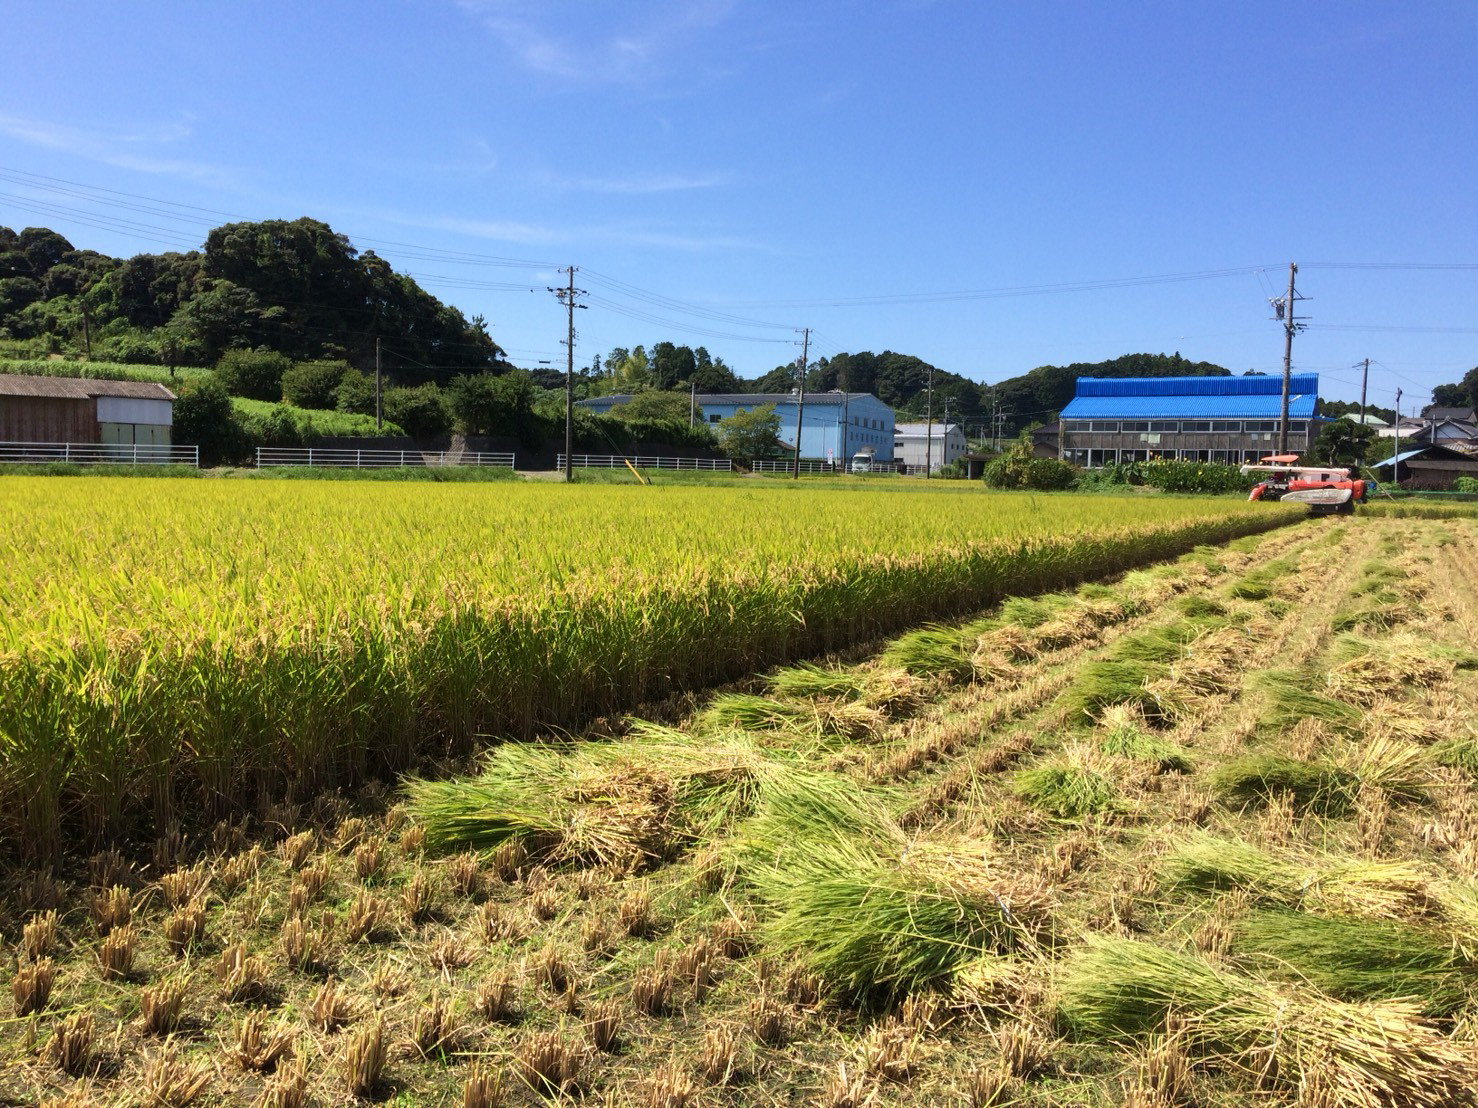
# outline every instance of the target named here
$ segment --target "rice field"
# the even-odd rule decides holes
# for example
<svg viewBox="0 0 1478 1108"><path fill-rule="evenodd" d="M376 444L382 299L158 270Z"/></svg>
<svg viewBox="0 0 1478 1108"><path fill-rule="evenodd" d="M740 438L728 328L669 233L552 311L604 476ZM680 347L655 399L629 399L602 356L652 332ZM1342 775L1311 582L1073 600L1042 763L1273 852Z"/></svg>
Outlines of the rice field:
<svg viewBox="0 0 1478 1108"><path fill-rule="evenodd" d="M1005 596L1061 587L1288 522L1298 510L1211 500L1083 498L791 488L649 488L343 483L4 478L0 492L0 846L48 858L64 842L149 837L378 777L430 760L464 755L482 740L572 728L785 661L849 647L913 623L976 610Z"/></svg>
<svg viewBox="0 0 1478 1108"><path fill-rule="evenodd" d="M1477 1088L1478 828L1478 521L1359 518L1278 528L1085 585L1025 596L820 661L769 668L707 696L669 702L660 718L611 720L484 749L463 766L281 804L199 831L176 829L143 846L10 873L0 899L13 1017L0 1020L0 1095L27 1104L186 1104L709 1105L1299 1106L1473 1105Z"/></svg>

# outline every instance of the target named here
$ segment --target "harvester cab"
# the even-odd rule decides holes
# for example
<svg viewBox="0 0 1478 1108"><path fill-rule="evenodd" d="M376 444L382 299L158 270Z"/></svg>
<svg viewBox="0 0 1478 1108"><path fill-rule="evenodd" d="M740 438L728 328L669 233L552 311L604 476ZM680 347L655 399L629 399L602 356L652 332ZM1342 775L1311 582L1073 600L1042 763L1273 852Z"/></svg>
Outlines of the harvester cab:
<svg viewBox="0 0 1478 1108"><path fill-rule="evenodd" d="M1263 459L1261 464L1240 466L1242 474L1268 474L1250 491L1249 500L1287 501L1307 504L1311 514L1353 514L1355 504L1365 502L1369 494L1369 483L1354 476L1351 470L1343 468L1296 466L1297 456L1276 455Z"/></svg>

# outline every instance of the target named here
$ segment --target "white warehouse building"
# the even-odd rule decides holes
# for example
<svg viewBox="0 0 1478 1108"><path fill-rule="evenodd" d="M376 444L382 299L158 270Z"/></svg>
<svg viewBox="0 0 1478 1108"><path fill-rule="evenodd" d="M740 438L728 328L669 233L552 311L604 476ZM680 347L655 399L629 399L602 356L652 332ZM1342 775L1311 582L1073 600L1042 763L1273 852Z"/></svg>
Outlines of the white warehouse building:
<svg viewBox="0 0 1478 1108"><path fill-rule="evenodd" d="M894 430L894 459L910 472L916 471L922 472L927 463L932 473L963 456L968 450L966 437L959 424L936 422L932 425L932 440L929 433L930 424L924 422L896 423Z"/></svg>

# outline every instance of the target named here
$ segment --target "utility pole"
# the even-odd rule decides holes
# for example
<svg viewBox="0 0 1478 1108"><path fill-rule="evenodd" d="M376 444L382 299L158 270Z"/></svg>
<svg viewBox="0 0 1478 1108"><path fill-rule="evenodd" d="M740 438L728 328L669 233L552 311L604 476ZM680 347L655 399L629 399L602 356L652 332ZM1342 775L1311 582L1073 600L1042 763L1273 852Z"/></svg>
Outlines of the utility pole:
<svg viewBox="0 0 1478 1108"><path fill-rule="evenodd" d="M1286 298L1272 300L1275 311L1275 318L1283 323L1285 332L1284 363L1280 415L1278 453L1287 455L1288 451L1290 390L1291 386L1291 361L1293 337L1302 326L1297 320L1294 313L1295 302L1302 298L1297 295L1295 285L1298 265L1291 262L1289 269L1289 282Z"/></svg>
<svg viewBox="0 0 1478 1108"><path fill-rule="evenodd" d="M1393 469L1393 482L1399 488L1400 427L1401 416L1400 407L1402 391L1399 387L1395 393L1395 425L1394 448L1392 465Z"/></svg>
<svg viewBox="0 0 1478 1108"><path fill-rule="evenodd" d="M377 336L375 346L375 404L376 424L377 432L382 426L382 386L381 363L381 339Z"/></svg>
<svg viewBox="0 0 1478 1108"><path fill-rule="evenodd" d="M696 415L696 378L690 378L690 406L689 425L690 429L694 428Z"/></svg>
<svg viewBox="0 0 1478 1108"><path fill-rule="evenodd" d="M1368 370L1371 359L1367 358L1363 360L1362 386L1360 406L1360 417L1361 427L1365 426L1366 408L1366 400L1368 377Z"/></svg>
<svg viewBox="0 0 1478 1108"><path fill-rule="evenodd" d="M927 386L926 415L926 463L924 476L926 480L930 478L932 466L932 447L933 417L932 399L933 385L933 368L932 363L929 368Z"/></svg>
<svg viewBox="0 0 1478 1108"><path fill-rule="evenodd" d="M82 313L84 346L86 359L90 361L91 357L90 326L90 315L88 307L85 302L82 306Z"/></svg>
<svg viewBox="0 0 1478 1108"><path fill-rule="evenodd" d="M851 472L850 455L848 451L849 399L845 377L847 366L844 364L840 373L838 383L842 388L841 409L841 431L839 437L840 462L843 472Z"/></svg>
<svg viewBox="0 0 1478 1108"><path fill-rule="evenodd" d="M574 276L578 268L573 265L559 271L568 274L569 280L567 287L547 287L567 309L567 337L562 343L567 346L567 358L565 422L564 481L569 484L573 479L573 390L575 337L574 312L577 307L582 309L587 306L577 302L577 297L585 294L585 290L577 290L574 284Z"/></svg>
<svg viewBox="0 0 1478 1108"><path fill-rule="evenodd" d="M795 445L793 463L793 479L798 479L800 474L800 461L801 441L805 396L805 376L807 368L808 358L809 328L803 328L803 350L799 365L799 386L797 408L797 421Z"/></svg>

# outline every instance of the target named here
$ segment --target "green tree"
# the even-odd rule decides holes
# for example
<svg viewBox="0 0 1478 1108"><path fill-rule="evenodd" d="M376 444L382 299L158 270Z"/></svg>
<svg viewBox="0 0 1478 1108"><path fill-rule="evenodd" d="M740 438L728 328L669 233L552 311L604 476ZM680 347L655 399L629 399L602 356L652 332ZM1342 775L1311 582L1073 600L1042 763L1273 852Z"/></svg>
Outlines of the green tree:
<svg viewBox="0 0 1478 1108"><path fill-rule="evenodd" d="M696 359L694 351L686 346L678 346L664 340L654 346L651 358L651 371L653 387L660 390L673 390L691 380L696 372Z"/></svg>
<svg viewBox="0 0 1478 1108"><path fill-rule="evenodd" d="M722 358L712 357L705 347L700 346L694 352L694 368L692 378L698 392L721 393L735 393L743 391L742 384L731 368L725 364Z"/></svg>
<svg viewBox="0 0 1478 1108"><path fill-rule="evenodd" d="M222 384L210 374L186 383L173 406L172 441L177 444L199 446L201 465L237 464L245 460L250 452L248 436L232 405L230 396Z"/></svg>
<svg viewBox="0 0 1478 1108"><path fill-rule="evenodd" d="M293 364L287 356L270 350L252 350L238 349L228 351L221 356L215 367L215 376L230 395L273 402L283 400L283 379Z"/></svg>
<svg viewBox="0 0 1478 1108"><path fill-rule="evenodd" d="M384 391L382 401L384 418L401 426L408 435L417 439L430 439L445 435L452 428L452 416L439 389L433 383L416 387L396 387Z"/></svg>
<svg viewBox="0 0 1478 1108"><path fill-rule="evenodd" d="M1467 372L1459 383L1438 385L1433 390L1433 405L1439 407L1454 407L1478 410L1478 366Z"/></svg>
<svg viewBox="0 0 1478 1108"><path fill-rule="evenodd" d="M1308 452L1308 458L1316 464L1339 465L1352 465L1361 463L1365 460L1372 445L1379 440L1374 428L1359 424L1348 418L1338 418L1325 423Z"/></svg>
<svg viewBox="0 0 1478 1108"><path fill-rule="evenodd" d="M367 374L351 368L344 373L335 392L335 407L338 411L368 415L375 415L375 380Z"/></svg>
<svg viewBox="0 0 1478 1108"><path fill-rule="evenodd" d="M628 402L614 406L609 413L612 417L629 422L641 420L650 421L669 421L685 424L689 422L691 397L688 392L648 390L635 394ZM700 411L696 418L703 419Z"/></svg>
<svg viewBox="0 0 1478 1108"><path fill-rule="evenodd" d="M535 429L534 404L538 391L530 374L523 370L515 370L501 375L482 374L462 376L454 379L446 391L446 398L452 415L463 429L471 433L514 435L527 442L533 442Z"/></svg>
<svg viewBox="0 0 1478 1108"><path fill-rule="evenodd" d="M780 419L773 404L767 404L742 412L737 412L723 420L718 427L720 442L726 452L733 457L749 459L761 458L773 455L779 451L778 437L780 429Z"/></svg>
<svg viewBox="0 0 1478 1108"><path fill-rule="evenodd" d="M322 360L296 363L283 373L281 379L281 395L285 401L300 408L313 409L331 409L336 406L337 390L349 368L347 362Z"/></svg>

